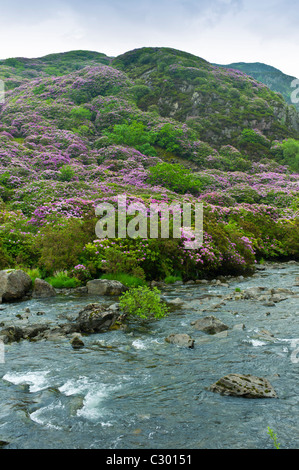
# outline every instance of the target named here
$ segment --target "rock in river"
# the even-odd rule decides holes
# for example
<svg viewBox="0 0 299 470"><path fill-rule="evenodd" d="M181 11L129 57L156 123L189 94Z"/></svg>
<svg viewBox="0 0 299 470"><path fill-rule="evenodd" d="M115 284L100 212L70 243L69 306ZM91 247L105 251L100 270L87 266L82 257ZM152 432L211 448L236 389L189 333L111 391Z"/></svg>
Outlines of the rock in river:
<svg viewBox="0 0 299 470"><path fill-rule="evenodd" d="M171 334L164 340L167 342L181 346L185 346L189 348L193 348L194 346L194 340L187 334Z"/></svg>
<svg viewBox="0 0 299 470"><path fill-rule="evenodd" d="M96 279L95 280L89 281L87 284L88 294L95 295L103 295L118 296L120 295L127 290L129 290L123 284L118 281L114 280Z"/></svg>
<svg viewBox="0 0 299 470"><path fill-rule="evenodd" d="M116 321L120 316L117 311L109 310L105 309L105 307L99 304L88 304L84 309L80 311L77 319L75 320L76 330L85 333L96 333L107 329L114 325Z"/></svg>
<svg viewBox="0 0 299 470"><path fill-rule="evenodd" d="M228 329L228 326L226 325L215 317L213 316L208 316L191 323L197 330L205 331L203 332L214 335Z"/></svg>
<svg viewBox="0 0 299 470"><path fill-rule="evenodd" d="M264 378L257 377L250 375L230 374L223 377L209 387L209 390L218 393L222 395L239 396L246 398L277 398L277 394L272 386L269 381Z"/></svg>

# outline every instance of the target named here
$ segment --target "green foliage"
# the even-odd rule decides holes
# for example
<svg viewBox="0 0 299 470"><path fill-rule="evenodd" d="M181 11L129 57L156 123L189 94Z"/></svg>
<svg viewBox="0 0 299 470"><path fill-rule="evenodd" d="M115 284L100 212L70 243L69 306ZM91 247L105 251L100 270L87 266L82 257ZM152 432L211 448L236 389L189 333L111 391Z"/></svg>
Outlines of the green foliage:
<svg viewBox="0 0 299 470"><path fill-rule="evenodd" d="M276 449L280 449L280 443L277 442L277 434L275 434L273 430L269 427L266 429L268 429L267 433L270 437L273 442L274 446Z"/></svg>
<svg viewBox="0 0 299 470"><path fill-rule="evenodd" d="M179 164L172 164L163 162L149 169L150 175L149 180L151 184L156 185L161 185L167 188L180 194L185 194L183 193L189 192L192 194L197 194L200 190L202 186L202 183L199 177L195 175L189 170Z"/></svg>
<svg viewBox="0 0 299 470"><path fill-rule="evenodd" d="M299 172L299 141L294 139L288 139L283 142L281 146L283 151L283 159L282 163L290 166L291 169L296 172Z"/></svg>
<svg viewBox="0 0 299 470"><path fill-rule="evenodd" d="M136 316L143 319L158 319L163 318L168 315L169 310L167 306L160 300L160 291L156 288L151 289L146 286L141 286L136 288L131 289L120 297L120 309L128 316Z"/></svg>
<svg viewBox="0 0 299 470"><path fill-rule="evenodd" d="M64 165L60 168L59 173L59 177L60 181L67 182L71 181L74 178L75 172L71 165Z"/></svg>
<svg viewBox="0 0 299 470"><path fill-rule="evenodd" d="M164 279L164 282L167 284L174 284L175 282L182 281L182 280L181 276L178 276L170 275L168 276Z"/></svg>
<svg viewBox="0 0 299 470"><path fill-rule="evenodd" d="M78 264L79 259L82 254L83 248L86 242L92 235L89 231L88 225L78 219L70 219L68 220L61 220L60 223L51 224L47 225L41 229L39 235L36 239L36 250L39 254L39 266L42 267L50 274L56 271L66 270L71 269Z"/></svg>
<svg viewBox="0 0 299 470"><path fill-rule="evenodd" d="M59 289L62 288L74 288L79 286L80 285L80 281L79 280L75 278L71 278L64 272L59 272L54 275L56 276L49 277L45 279L46 281L47 282L55 288Z"/></svg>
<svg viewBox="0 0 299 470"><path fill-rule="evenodd" d="M76 107L71 110L70 115L76 122L84 120L90 120L92 115L91 111L83 107Z"/></svg>
<svg viewBox="0 0 299 470"><path fill-rule="evenodd" d="M124 122L126 123L114 125L112 132L106 131L102 134L108 137L110 143L132 147L147 155L154 156L156 155L156 151L151 145L153 138L152 134L146 130L145 125L141 122L137 122L135 119L132 123Z"/></svg>
<svg viewBox="0 0 299 470"><path fill-rule="evenodd" d="M257 144L262 146L266 148L270 148L271 144L262 134L252 129L244 129L241 134L239 143L241 147L246 147L246 144Z"/></svg>
<svg viewBox="0 0 299 470"><path fill-rule="evenodd" d="M131 288L134 287L143 286L146 284L144 280L138 277L130 275L126 273L117 273L115 274L105 274L101 276L101 279L115 280L120 282L127 287Z"/></svg>
<svg viewBox="0 0 299 470"><path fill-rule="evenodd" d="M23 271L30 276L33 282L38 278L41 279L42 277L41 271L37 268L33 268L31 269L27 268L23 268Z"/></svg>

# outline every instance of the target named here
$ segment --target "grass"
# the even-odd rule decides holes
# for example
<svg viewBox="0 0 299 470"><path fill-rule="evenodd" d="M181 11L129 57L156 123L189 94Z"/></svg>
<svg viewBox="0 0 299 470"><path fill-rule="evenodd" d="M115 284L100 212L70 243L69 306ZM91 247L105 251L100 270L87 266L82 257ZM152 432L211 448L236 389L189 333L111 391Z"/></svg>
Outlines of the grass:
<svg viewBox="0 0 299 470"><path fill-rule="evenodd" d="M120 282L127 287L131 288L132 287L137 287L146 285L146 282L142 279L135 276L130 275L126 273L117 273L115 274L109 273L101 276L101 279L114 280L115 280Z"/></svg>
<svg viewBox="0 0 299 470"><path fill-rule="evenodd" d="M45 279L46 281L47 282L55 288L74 288L79 286L80 285L80 281L79 280L75 278L71 278L66 274L63 272L58 272L55 276L49 277Z"/></svg>
<svg viewBox="0 0 299 470"><path fill-rule="evenodd" d="M32 280L33 284L35 280L35 279L39 278L40 279L42 278L41 274L38 268L31 269L27 268L28 269L23 269L24 272L28 275L29 275Z"/></svg>
<svg viewBox="0 0 299 470"><path fill-rule="evenodd" d="M180 276L176 276L170 275L166 277L164 281L167 284L173 284L178 281L182 281L182 278Z"/></svg>

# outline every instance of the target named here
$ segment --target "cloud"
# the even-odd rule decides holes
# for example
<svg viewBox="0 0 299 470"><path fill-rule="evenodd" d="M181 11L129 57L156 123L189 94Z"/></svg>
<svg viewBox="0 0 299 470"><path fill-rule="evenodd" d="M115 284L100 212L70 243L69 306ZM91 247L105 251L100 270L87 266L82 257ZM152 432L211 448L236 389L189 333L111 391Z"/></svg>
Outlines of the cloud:
<svg viewBox="0 0 299 470"><path fill-rule="evenodd" d="M160 46L171 47L190 52L212 62L225 63L240 61L259 61L273 65L292 75L299 76L299 67L296 60L296 47L299 37L298 23L299 17L299 10L292 1L268 0L93 0L53 0L49 2L41 2L37 0L2 0L0 10L2 24L0 32L1 58L20 56L37 57L50 53L78 49L87 49L101 52L114 56L139 47L148 46Z"/></svg>

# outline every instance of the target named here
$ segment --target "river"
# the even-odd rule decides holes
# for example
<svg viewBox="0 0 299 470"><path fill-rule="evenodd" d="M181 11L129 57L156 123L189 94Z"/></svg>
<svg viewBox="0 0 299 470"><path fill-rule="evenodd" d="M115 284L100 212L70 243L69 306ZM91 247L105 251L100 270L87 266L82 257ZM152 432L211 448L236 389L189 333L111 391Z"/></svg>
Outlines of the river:
<svg viewBox="0 0 299 470"><path fill-rule="evenodd" d="M228 286L209 281L205 284L166 286L162 294L169 300L179 297L187 303L181 308L174 308L167 318L149 323L131 321L126 328L84 337L85 348L78 350L73 349L68 338L35 342L23 341L5 346L4 362L0 364L0 440L7 442L6 449L269 449L274 447L267 433L268 426L276 433L282 448L299 448L299 352L297 358L295 340L299 338L298 303L299 286L295 286L295 279L299 274L299 263L268 263L265 270L246 278L233 277L226 279ZM92 302L114 303L115 299L70 295L57 295L54 299L36 300L1 305L0 320L6 324L43 321L60 323L76 317L82 307ZM253 399L218 395L208 390L209 386L221 377L230 373L250 374L268 379L277 392L278 399ZM255 286L292 289L295 294L270 306L256 299L223 300L229 294L235 295L236 289L242 291ZM215 337L194 329L190 322L211 314L229 326L227 337ZM194 349L190 349L167 343L165 339L170 333L188 333L195 341ZM21 319L26 308L30 309L29 319ZM268 330L273 336L260 334L263 329ZM244 323L245 329L233 327ZM35 315L42 310L43 315Z"/></svg>

